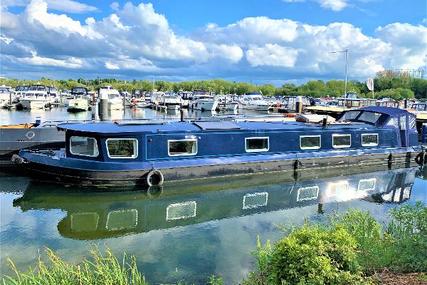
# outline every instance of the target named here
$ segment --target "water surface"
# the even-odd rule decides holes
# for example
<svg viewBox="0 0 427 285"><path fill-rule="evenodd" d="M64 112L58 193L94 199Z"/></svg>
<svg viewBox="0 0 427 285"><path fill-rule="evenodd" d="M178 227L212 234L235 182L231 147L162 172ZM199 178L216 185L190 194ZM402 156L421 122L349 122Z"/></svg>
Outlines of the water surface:
<svg viewBox="0 0 427 285"><path fill-rule="evenodd" d="M45 246L54 249L67 261L77 262L87 255L92 246L109 247L118 255L125 252L135 255L139 265L150 284L175 283L181 280L197 284L205 284L207 277L213 274L221 275L227 284L237 284L254 266L254 259L251 253L255 248L257 236L274 241L283 236L282 228L302 224L306 220L323 223L331 214L344 212L352 207L369 211L380 221L386 222L389 209L397 206L418 201L427 203L427 173L415 168L398 169L364 168L338 169L304 173L297 181L279 174L248 176L238 178L209 180L196 183L178 183L158 189L111 189L107 191L96 191L86 188L75 188L49 184L40 184L27 178L10 174L0 173L0 267L2 275L12 273L6 262L8 258L13 259L18 267L24 269L34 264ZM32 112L16 112L0 111L1 123L17 123L33 121L35 117ZM135 113L127 111L126 116L131 118L176 117L180 115L166 115L150 110L140 110ZM73 118L60 108L41 113L44 119L58 119ZM90 113L82 113L77 119L90 119Z"/></svg>

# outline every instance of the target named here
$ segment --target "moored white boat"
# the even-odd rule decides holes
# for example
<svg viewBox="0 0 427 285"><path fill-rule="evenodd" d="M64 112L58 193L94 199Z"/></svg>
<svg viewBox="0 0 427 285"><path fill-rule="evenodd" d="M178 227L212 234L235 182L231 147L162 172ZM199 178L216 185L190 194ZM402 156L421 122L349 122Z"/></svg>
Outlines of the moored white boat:
<svg viewBox="0 0 427 285"><path fill-rule="evenodd" d="M26 90L21 92L21 96L19 100L20 105L24 109L43 109L51 105L51 99L48 92L48 87L47 87L43 85L32 85L34 86L29 86Z"/></svg>
<svg viewBox="0 0 427 285"><path fill-rule="evenodd" d="M101 98L103 94L107 97L108 97L108 105L110 110L122 110L124 109L124 105L122 96L120 95L119 91L110 86L104 86L106 87L101 87L99 90L99 98Z"/></svg>
<svg viewBox="0 0 427 285"><path fill-rule="evenodd" d="M216 111L218 107L218 100L216 100L213 96L209 95L195 95L189 104L189 108L193 110L208 111Z"/></svg>
<svg viewBox="0 0 427 285"><path fill-rule="evenodd" d="M240 102L242 109L260 111L268 111L272 109L272 104L266 101L262 95L260 94L246 94L245 96L244 94L240 100Z"/></svg>
<svg viewBox="0 0 427 285"><path fill-rule="evenodd" d="M87 111L89 108L89 101L87 95L87 89L83 87L76 87L71 90L71 94L73 98L68 100L68 104L67 111L70 112L76 112Z"/></svg>
<svg viewBox="0 0 427 285"><path fill-rule="evenodd" d="M5 108L10 104L11 104L14 99L14 95L11 87L3 85L1 86L0 87L0 108Z"/></svg>
<svg viewBox="0 0 427 285"><path fill-rule="evenodd" d="M158 92L154 92L151 96L151 101L153 104L155 108L171 110L178 110L182 102L180 97L178 95L171 93Z"/></svg>

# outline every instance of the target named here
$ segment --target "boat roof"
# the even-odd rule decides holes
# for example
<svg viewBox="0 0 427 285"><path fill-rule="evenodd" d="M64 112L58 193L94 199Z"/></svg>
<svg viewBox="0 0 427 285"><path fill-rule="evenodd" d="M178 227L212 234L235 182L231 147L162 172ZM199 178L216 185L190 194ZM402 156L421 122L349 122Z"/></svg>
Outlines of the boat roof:
<svg viewBox="0 0 427 285"><path fill-rule="evenodd" d="M365 111L376 112L386 114L393 117L403 115L410 114L409 112L403 109L395 108L391 107L379 106L367 106L356 110L361 110Z"/></svg>
<svg viewBox="0 0 427 285"><path fill-rule="evenodd" d="M130 123L120 122L103 122L81 123L67 123L58 125L58 129L63 130L79 132L105 134L148 133L160 133L189 132L229 131L244 130L248 131L271 130L318 130L323 127L321 124L294 122L264 122L242 121L189 121L185 122L175 121L170 122L157 123L153 122ZM361 128L374 128L372 125L361 123L355 124L331 124L326 128L339 130Z"/></svg>

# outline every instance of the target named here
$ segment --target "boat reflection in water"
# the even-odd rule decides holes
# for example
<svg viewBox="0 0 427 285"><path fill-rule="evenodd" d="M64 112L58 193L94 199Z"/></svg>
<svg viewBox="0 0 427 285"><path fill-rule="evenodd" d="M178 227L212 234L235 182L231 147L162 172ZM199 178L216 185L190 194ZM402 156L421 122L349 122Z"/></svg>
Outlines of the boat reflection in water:
<svg viewBox="0 0 427 285"><path fill-rule="evenodd" d="M376 203L390 202L401 203L409 199L418 168L411 168L390 170L365 169L351 173L324 172L301 178L297 181L278 181L277 177L264 175L256 177L245 177L225 182L217 181L196 185L185 184L166 187L160 191L114 192L83 192L77 189L53 187L49 190L45 185L41 186L32 184L22 196L14 201L14 206L20 207L24 211L38 209L60 209L68 213L58 224L58 230L62 236L75 239L100 239L194 224L214 220L247 215L318 204L318 212L322 214L323 204L334 202L341 202L357 199L362 199Z"/></svg>

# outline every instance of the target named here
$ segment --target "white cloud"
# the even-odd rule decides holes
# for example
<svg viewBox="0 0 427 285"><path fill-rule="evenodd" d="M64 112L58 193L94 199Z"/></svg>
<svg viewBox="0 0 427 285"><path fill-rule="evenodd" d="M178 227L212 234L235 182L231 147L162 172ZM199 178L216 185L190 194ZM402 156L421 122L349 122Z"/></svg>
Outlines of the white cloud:
<svg viewBox="0 0 427 285"><path fill-rule="evenodd" d="M237 22L223 27L211 24L206 27L204 33L206 33L204 39L208 41L238 43L245 43L262 44L274 42L290 42L294 40L298 33L297 28L299 23L288 19L280 19L278 20L265 17L248 17Z"/></svg>
<svg viewBox="0 0 427 285"><path fill-rule="evenodd" d="M13 38L10 38L6 36L0 34L0 41L2 41L6 44L9 45L13 40Z"/></svg>
<svg viewBox="0 0 427 285"><path fill-rule="evenodd" d="M70 68L75 69L83 67L83 60L82 60L78 58L70 57L66 59L57 59L42 57L39 56L35 53L33 53L31 57L27 57L21 58L19 60L20 62L32 65L36 65L49 66L59 67Z"/></svg>
<svg viewBox="0 0 427 285"><path fill-rule="evenodd" d="M318 0L318 1L321 6L322 7L326 9L330 9L334 11L340 11L346 7L348 6L347 0Z"/></svg>
<svg viewBox="0 0 427 285"><path fill-rule="evenodd" d="M85 13L90 12L97 11L96 7L88 5L87 4L72 0L45 0L48 5L49 5L49 9L65 12L72 13ZM29 4L31 0L2 0L0 4L3 7L16 7L25 6Z"/></svg>
<svg viewBox="0 0 427 285"><path fill-rule="evenodd" d="M262 47L253 47L248 49L246 53L246 57L251 66L265 66L290 67L294 67L298 55L298 51L294 49L280 46L276 44L267 44Z"/></svg>
<svg viewBox="0 0 427 285"><path fill-rule="evenodd" d="M393 66L397 66L404 69L416 69L422 66L424 58L427 54L427 27L420 25L416 26L405 23L394 23L385 26L377 28L376 32L381 39L390 44L393 48L390 57L390 64Z"/></svg>
<svg viewBox="0 0 427 285"><path fill-rule="evenodd" d="M323 8L335 11L340 11L347 7L348 7L348 0L311 0L309 1L316 2ZM307 2L307 0L282 0L283 2L288 3L300 3ZM371 1L369 0L357 0L360 1Z"/></svg>
<svg viewBox="0 0 427 285"><path fill-rule="evenodd" d="M96 11L97 9L96 7L92 6L79 2L71 0L59 0L61 1L55 0L46 0L48 4L50 9L72 13L83 13Z"/></svg>
<svg viewBox="0 0 427 285"><path fill-rule="evenodd" d="M107 69L114 70L119 70L123 69L128 70L142 71L149 72L154 72L158 70L158 68L150 61L144 58L141 58L133 59L126 56L120 56L119 58L112 60L108 60L105 62L105 66Z"/></svg>
<svg viewBox="0 0 427 285"><path fill-rule="evenodd" d="M118 11L120 7L120 4L117 2L113 2L110 4L110 8L115 11Z"/></svg>
<svg viewBox="0 0 427 285"><path fill-rule="evenodd" d="M55 14L47 12L48 4L43 0L32 0L25 10L26 16L26 20L32 25L36 24L40 24L47 30L52 30L61 33L65 34L67 36L73 33L77 33L82 36L86 36L96 38L102 37L100 34L93 31L90 26L82 26L80 22L73 19L64 14L60 15Z"/></svg>
<svg viewBox="0 0 427 285"><path fill-rule="evenodd" d="M19 63L19 68L27 66L28 71L36 65L83 71L88 74L114 73L133 77L137 74L170 76L175 78L216 76L269 78L271 80L295 79L307 77L324 77L335 78L343 74L344 64L343 54L331 54L330 51L349 49L349 73L351 79L366 78L385 68L420 68L427 53L427 34L425 26L400 23L393 23L377 29L374 34L369 36L363 33L361 29L349 23L331 23L327 25L312 25L287 19L273 19L266 17L248 17L223 26L212 23L188 35L180 35L175 32L164 15L157 13L151 3L112 5L114 11L100 19L89 17L82 21L77 20L69 15L51 12L47 0L33 0L20 15L10 12L4 7L0 9L0 26L2 31L0 39L0 47L2 51L3 65L14 66L3 70L18 70L13 62Z"/></svg>

